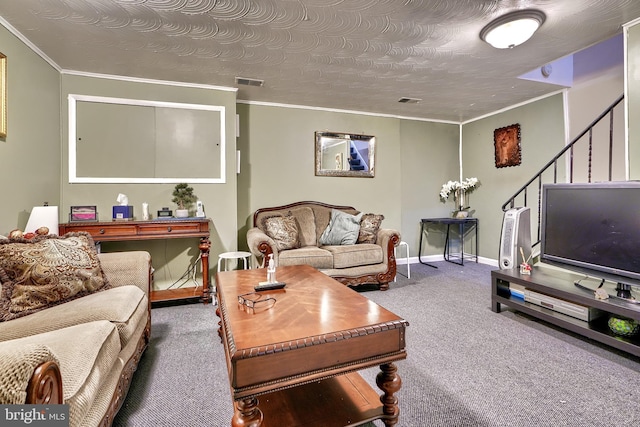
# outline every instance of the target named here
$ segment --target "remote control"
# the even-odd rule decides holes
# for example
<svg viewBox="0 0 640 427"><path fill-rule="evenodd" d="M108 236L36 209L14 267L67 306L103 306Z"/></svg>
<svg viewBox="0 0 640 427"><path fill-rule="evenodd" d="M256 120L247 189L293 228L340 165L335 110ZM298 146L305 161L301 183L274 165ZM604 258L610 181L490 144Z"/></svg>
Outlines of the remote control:
<svg viewBox="0 0 640 427"><path fill-rule="evenodd" d="M256 285L254 288L255 291L261 291L272 290L281 289L285 287L287 285L283 282L276 282L272 283L264 282L260 282L260 284Z"/></svg>

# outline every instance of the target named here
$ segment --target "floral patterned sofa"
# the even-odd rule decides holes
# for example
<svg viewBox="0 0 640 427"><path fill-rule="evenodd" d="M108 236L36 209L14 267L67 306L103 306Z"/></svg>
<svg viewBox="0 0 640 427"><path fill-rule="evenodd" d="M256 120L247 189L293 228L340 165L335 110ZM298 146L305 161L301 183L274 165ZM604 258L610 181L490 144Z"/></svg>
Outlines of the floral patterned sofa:
<svg viewBox="0 0 640 427"><path fill-rule="evenodd" d="M396 273L396 262L394 249L400 242L400 235L397 230L381 228L383 215L361 213L353 207L332 205L314 201L304 201L281 206L258 209L253 216L253 226L247 233L247 243L252 254L266 267L271 253L277 266L305 264L310 265L346 285L355 286L366 284L378 284L381 290L387 290Z"/></svg>

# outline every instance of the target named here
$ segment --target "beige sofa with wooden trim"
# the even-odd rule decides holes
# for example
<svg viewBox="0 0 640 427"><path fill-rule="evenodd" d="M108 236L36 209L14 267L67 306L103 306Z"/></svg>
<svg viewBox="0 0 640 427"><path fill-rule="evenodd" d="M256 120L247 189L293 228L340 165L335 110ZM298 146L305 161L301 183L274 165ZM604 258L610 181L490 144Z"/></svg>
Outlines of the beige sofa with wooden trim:
<svg viewBox="0 0 640 427"><path fill-rule="evenodd" d="M150 311L151 259L149 253L142 251L98 254L100 264L112 288L94 293L11 320L0 322L0 404L69 404L69 426L110 426L126 395L141 356L148 344L150 333Z"/></svg>
<svg viewBox="0 0 640 427"><path fill-rule="evenodd" d="M253 227L247 231L247 243L252 254L266 267L268 263L268 256L272 254L277 266L308 264L346 285L355 286L366 284L378 284L381 290L387 290L396 273L396 262L394 249L400 242L400 232L380 227L375 238L375 243L361 243L341 245L321 245L320 238L332 218L332 210L336 209L356 216L360 211L352 207L332 205L314 201L304 201L281 206L258 209L253 216ZM283 250L278 250L278 244L265 231L265 219L276 216L289 216L293 216L299 232L299 239L297 247Z"/></svg>

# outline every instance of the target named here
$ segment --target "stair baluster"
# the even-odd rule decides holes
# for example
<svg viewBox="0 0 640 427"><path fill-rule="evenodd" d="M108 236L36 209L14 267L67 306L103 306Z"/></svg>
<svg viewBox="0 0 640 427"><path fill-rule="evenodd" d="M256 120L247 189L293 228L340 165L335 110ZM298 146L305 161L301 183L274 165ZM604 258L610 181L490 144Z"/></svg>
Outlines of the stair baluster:
<svg viewBox="0 0 640 427"><path fill-rule="evenodd" d="M553 183L557 183L558 173L558 160L568 153L569 163L569 182L574 182L574 147L585 135L589 134L588 139L588 162L587 166L588 172L588 182L592 181L593 129L605 116L609 115L609 149L608 180L612 181L613 159L613 142L614 110L621 102L624 98L624 94L614 102L575 138L558 152L547 164L508 199L502 206L502 210L505 211L516 206L515 202L517 198L522 197L524 204L521 206L528 207L528 187L537 180L538 202L537 241L532 242L534 247L540 243L540 218L542 199L541 201L542 194L543 174L553 167Z"/></svg>

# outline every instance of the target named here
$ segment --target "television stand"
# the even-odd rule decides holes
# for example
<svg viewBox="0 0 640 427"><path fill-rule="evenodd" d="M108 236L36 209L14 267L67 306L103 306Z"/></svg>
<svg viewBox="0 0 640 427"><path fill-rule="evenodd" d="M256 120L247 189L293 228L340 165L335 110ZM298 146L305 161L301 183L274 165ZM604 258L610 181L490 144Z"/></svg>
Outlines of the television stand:
<svg viewBox="0 0 640 427"><path fill-rule="evenodd" d="M615 289L616 293L614 294L605 291L609 298L618 299L629 303L636 304L640 304L640 300L637 299L631 294L632 286L621 282L617 282ZM593 289L580 283L580 280L574 282L574 285L582 289L595 292L602 287L605 282L605 279L602 279L601 284L595 289Z"/></svg>
<svg viewBox="0 0 640 427"><path fill-rule="evenodd" d="M640 357L640 336L627 337L616 335L610 330L607 323L610 316L624 317L640 321L640 306L620 298L612 298L604 300L596 299L594 295L594 290L574 285L585 276L563 270L538 266L534 266L530 275L521 275L518 268L492 271L491 309L498 314L501 310L501 304L506 305L513 309L591 339ZM588 322L564 314L523 300L511 295L510 287L512 284L524 286L526 289L587 307L593 308L603 311L604 315ZM612 283L602 285L610 295L615 295L616 291Z"/></svg>

